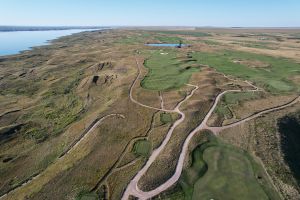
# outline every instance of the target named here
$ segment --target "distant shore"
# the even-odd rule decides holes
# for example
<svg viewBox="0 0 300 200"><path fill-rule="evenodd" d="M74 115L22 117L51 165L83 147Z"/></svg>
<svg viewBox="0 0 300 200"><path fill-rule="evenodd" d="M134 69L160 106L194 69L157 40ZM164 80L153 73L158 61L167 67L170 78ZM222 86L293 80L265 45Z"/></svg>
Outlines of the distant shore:
<svg viewBox="0 0 300 200"><path fill-rule="evenodd" d="M7 32L24 31L43 31L60 30L65 30L82 29L100 29L109 28L109 27L91 26L0 26L0 32Z"/></svg>

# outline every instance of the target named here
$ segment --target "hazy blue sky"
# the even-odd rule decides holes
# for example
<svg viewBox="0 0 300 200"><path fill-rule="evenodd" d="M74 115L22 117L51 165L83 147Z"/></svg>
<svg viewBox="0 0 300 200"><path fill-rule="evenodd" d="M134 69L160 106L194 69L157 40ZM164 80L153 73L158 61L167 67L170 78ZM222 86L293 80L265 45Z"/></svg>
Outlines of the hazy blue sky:
<svg viewBox="0 0 300 200"><path fill-rule="evenodd" d="M0 0L0 25L148 25L167 25L172 26L176 25L195 26L266 26L276 27L283 26L295 26L300 27L300 0Z"/></svg>

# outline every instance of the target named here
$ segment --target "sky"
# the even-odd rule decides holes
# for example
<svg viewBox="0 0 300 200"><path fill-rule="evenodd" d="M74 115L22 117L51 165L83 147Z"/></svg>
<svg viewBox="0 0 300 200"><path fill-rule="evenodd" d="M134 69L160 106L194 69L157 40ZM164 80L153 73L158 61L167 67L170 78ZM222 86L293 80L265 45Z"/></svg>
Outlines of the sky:
<svg viewBox="0 0 300 200"><path fill-rule="evenodd" d="M62 26L75 26L79 25L88 26L187 26L205 26L228 27L300 27L300 0L0 0L0 25Z"/></svg>

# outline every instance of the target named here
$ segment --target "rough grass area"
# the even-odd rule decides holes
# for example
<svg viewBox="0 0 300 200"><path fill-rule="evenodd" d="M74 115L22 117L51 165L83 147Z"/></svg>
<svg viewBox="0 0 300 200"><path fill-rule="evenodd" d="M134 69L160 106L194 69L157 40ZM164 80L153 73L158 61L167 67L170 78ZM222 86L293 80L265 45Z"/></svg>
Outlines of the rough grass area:
<svg viewBox="0 0 300 200"><path fill-rule="evenodd" d="M162 51L153 51L149 59L145 61L145 66L149 71L141 83L141 86L146 89L164 91L179 88L188 82L192 74L199 71L199 67L192 66L196 63L194 60L187 57L182 59L178 57L176 50L166 50Z"/></svg>
<svg viewBox="0 0 300 200"><path fill-rule="evenodd" d="M156 33L167 34L171 34L182 35L187 36L202 37L206 37L211 36L211 34L202 32L192 31L156 31Z"/></svg>
<svg viewBox="0 0 300 200"><path fill-rule="evenodd" d="M224 51L222 52L215 52L213 53L201 52L194 53L193 56L196 59L202 64L208 65L215 68L219 71L223 73L228 75L232 75L243 79L250 80L263 87L269 91L273 93L291 92L300 91L300 85L295 85L292 81L288 80L290 77L300 73L300 64L292 60L284 58L273 57L260 54L251 53L235 51ZM269 64L267 67L262 67L250 66L244 63L248 61L256 61L261 62Z"/></svg>
<svg viewBox="0 0 300 200"><path fill-rule="evenodd" d="M270 183L262 167L246 152L230 145L225 144L218 139L211 135L212 136L208 136L208 140L195 148L192 153L191 162L190 166L184 170L179 182L179 186L174 189L162 199L191 199L195 200L202 199L252 199L280 199Z"/></svg>
<svg viewBox="0 0 300 200"><path fill-rule="evenodd" d="M295 33L290 35L293 37L291 38L296 39L300 39L300 33Z"/></svg>
<svg viewBox="0 0 300 200"><path fill-rule="evenodd" d="M138 44L144 44L148 41L158 41L162 43L179 43L179 41L183 41L183 38L175 36L161 35L158 34L154 35L153 35L149 33L144 33L140 34L132 35L128 36L124 36L116 39L115 44L129 45Z"/></svg>
<svg viewBox="0 0 300 200"><path fill-rule="evenodd" d="M77 80L73 80L73 79L61 82L54 88L49 90L48 92L43 95L40 104L32 109L26 114L22 118L26 125L21 130L25 135L25 137L32 138L39 142L44 140L51 135L54 136L62 132L66 126L70 124L80 117L80 113L83 108L83 102L73 91L77 84L79 79L75 78Z"/></svg>
<svg viewBox="0 0 300 200"><path fill-rule="evenodd" d="M38 93L38 90L30 90L38 85L41 85L41 81L35 80L28 80L24 85L22 79L17 79L11 83L14 88L13 90L10 89L4 90L7 96L11 94L11 98L16 98L16 95L23 95L32 98L38 98L38 99L31 108L26 110L18 119L19 123L23 124L22 128L18 131L24 138L33 139L37 142L41 142L48 138L51 135L56 135L60 133L70 124L80 117L81 112L83 109L83 104L82 100L74 91L81 79L82 74L79 71L68 77L62 79L54 84L49 88L44 84L43 92ZM27 84L32 85L27 88Z"/></svg>
<svg viewBox="0 0 300 200"><path fill-rule="evenodd" d="M234 111L236 107L237 106L241 106L243 103L244 102L261 98L262 93L256 92L238 92L236 93L228 93L224 95L220 102L217 106L214 112L215 113L218 115L218 118L221 122L225 120L232 119L233 117L237 117L234 115L236 114Z"/></svg>
<svg viewBox="0 0 300 200"><path fill-rule="evenodd" d="M119 37L113 42L116 44L127 45L140 44L144 44L146 39L152 38L151 37L151 35L147 33L140 33L142 34L137 34L125 36Z"/></svg>
<svg viewBox="0 0 300 200"><path fill-rule="evenodd" d="M269 42L265 42L251 41L243 41L239 42L235 42L232 44L237 44L241 46L253 48L263 49L267 49L274 50L278 49L278 45L277 47L276 43Z"/></svg>
<svg viewBox="0 0 300 200"><path fill-rule="evenodd" d="M216 45L221 45L221 43L214 40L201 40L201 42L205 43L205 44L213 46Z"/></svg>
<svg viewBox="0 0 300 200"><path fill-rule="evenodd" d="M229 119L233 118L233 115L229 107L227 106L229 105L220 104L222 105L218 105L215 110L214 112L221 118L224 119Z"/></svg>
<svg viewBox="0 0 300 200"><path fill-rule="evenodd" d="M152 149L152 145L150 141L146 140L138 140L134 145L133 150L135 154L141 156L145 156L145 157L149 155Z"/></svg>
<svg viewBox="0 0 300 200"><path fill-rule="evenodd" d="M11 77L13 78L8 79L6 83L7 84L4 84L0 85L0 95L23 95L31 97L36 94L37 94L41 87L41 83L36 80L30 80L16 79L15 77Z"/></svg>
<svg viewBox="0 0 300 200"><path fill-rule="evenodd" d="M258 98L260 97L258 92L239 92L237 93L229 93L225 94L222 100L227 104L238 104L243 101L253 100Z"/></svg>
<svg viewBox="0 0 300 200"><path fill-rule="evenodd" d="M183 39L179 37L169 36L155 36L155 40L156 39L163 43L172 43L176 44L183 40Z"/></svg>

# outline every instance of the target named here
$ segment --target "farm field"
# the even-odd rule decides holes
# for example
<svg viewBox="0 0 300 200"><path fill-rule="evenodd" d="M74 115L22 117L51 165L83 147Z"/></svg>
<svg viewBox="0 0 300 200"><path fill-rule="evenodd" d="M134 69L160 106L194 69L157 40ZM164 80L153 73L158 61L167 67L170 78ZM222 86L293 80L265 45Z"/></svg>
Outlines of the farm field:
<svg viewBox="0 0 300 200"><path fill-rule="evenodd" d="M300 55L299 30L277 29L214 29L206 28L189 30L185 29L171 30L145 27L140 29L128 28L88 31L56 39L50 44L14 55L0 56L0 199L28 199L125 199L137 198L144 199L297 199L300 195L298 132L300 107ZM159 44L163 46L150 46L146 44ZM161 44L174 44L170 48ZM187 45L177 48L181 42Z"/></svg>

